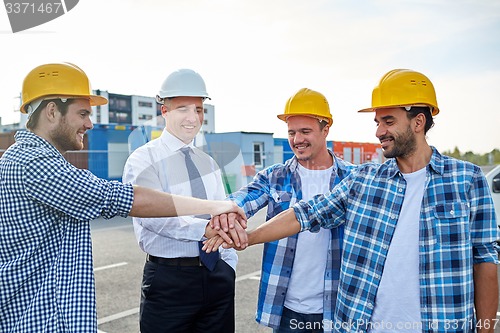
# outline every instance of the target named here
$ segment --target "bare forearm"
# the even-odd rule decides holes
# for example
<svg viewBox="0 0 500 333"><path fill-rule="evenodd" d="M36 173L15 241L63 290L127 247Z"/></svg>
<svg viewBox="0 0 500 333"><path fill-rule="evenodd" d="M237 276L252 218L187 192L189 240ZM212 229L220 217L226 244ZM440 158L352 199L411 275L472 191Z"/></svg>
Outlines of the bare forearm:
<svg viewBox="0 0 500 333"><path fill-rule="evenodd" d="M277 215L265 223L248 233L249 245L253 245L272 241L291 236L299 232L300 232L300 224L298 221L292 208L291 208Z"/></svg>
<svg viewBox="0 0 500 333"><path fill-rule="evenodd" d="M231 202L213 201L175 195L161 192L147 188L138 186L134 186L134 200L132 208L128 215L136 217L168 217L188 215L209 214L213 215L220 214L225 211L231 211L231 207L235 205Z"/></svg>
<svg viewBox="0 0 500 333"><path fill-rule="evenodd" d="M495 264L491 263L482 263L474 265L474 288L475 292L474 296L477 322L478 323L477 332L480 333L494 332L494 328L496 321L496 314L498 307L498 289L497 268Z"/></svg>

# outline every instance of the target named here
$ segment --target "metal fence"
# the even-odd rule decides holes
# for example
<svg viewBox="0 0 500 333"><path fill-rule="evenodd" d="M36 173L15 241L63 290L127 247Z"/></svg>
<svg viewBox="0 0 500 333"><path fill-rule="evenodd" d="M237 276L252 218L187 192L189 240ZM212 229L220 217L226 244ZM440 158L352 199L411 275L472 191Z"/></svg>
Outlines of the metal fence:
<svg viewBox="0 0 500 333"><path fill-rule="evenodd" d="M101 178L112 180L121 180L124 166L129 155L128 151L89 150L83 150L79 151L68 151L63 155L67 160L78 168L90 170L92 173Z"/></svg>
<svg viewBox="0 0 500 333"><path fill-rule="evenodd" d="M82 150L80 151L69 151L64 154L65 159L76 167L82 169L87 169L97 176L101 178L112 180L121 180L124 166L129 155L128 151L87 150ZM0 149L0 158L6 150L7 149Z"/></svg>
<svg viewBox="0 0 500 333"><path fill-rule="evenodd" d="M120 150L91 150L69 151L63 154L66 160L78 168L88 170L98 177L109 180L122 180L122 176L125 164L129 154L128 150ZM214 152L209 152L219 165L222 172L223 181L226 193L230 193L247 184L253 177L255 173L272 162L272 158L264 162L262 166L256 168L254 165L244 165L243 161L243 157L251 158L250 153L243 153L237 158L231 155L231 158L223 159L227 154L219 151L215 154ZM6 151L0 149L0 157Z"/></svg>

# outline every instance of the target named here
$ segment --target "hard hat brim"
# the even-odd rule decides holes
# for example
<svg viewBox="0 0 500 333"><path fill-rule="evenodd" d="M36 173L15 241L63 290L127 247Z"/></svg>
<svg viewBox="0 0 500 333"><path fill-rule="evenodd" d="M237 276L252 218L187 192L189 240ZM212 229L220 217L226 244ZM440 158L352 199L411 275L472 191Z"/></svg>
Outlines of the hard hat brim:
<svg viewBox="0 0 500 333"><path fill-rule="evenodd" d="M70 99L75 99L80 98L89 100L91 106L95 106L104 105L108 103L108 99L102 96L98 95L73 95L69 96L61 95L56 95L58 96L54 96L54 98L59 98L64 97ZM26 111L26 107L30 104L35 100L29 100L21 105L20 110L21 113L27 114L29 113ZM44 100L52 99L51 98L51 96L44 96Z"/></svg>
<svg viewBox="0 0 500 333"><path fill-rule="evenodd" d="M307 113L295 113L291 114L280 114L276 116L281 120L285 122L287 122L287 119L294 116L305 116L318 119L319 120L323 120L327 121L329 126L331 126L333 122L333 119L329 118L321 117L316 115L312 115Z"/></svg>
<svg viewBox="0 0 500 333"><path fill-rule="evenodd" d="M375 111L380 109L395 108L401 107L402 108L409 106L423 106L421 105L410 104L406 105L396 105L388 106L374 107L362 109L356 112L359 112L357 113L371 112L375 112ZM425 106L427 106L431 108L432 109L431 114L432 116L436 116L439 113L440 109L432 105L425 104Z"/></svg>
<svg viewBox="0 0 500 333"><path fill-rule="evenodd" d="M108 99L102 96L98 95L90 95L89 98L90 98L91 106L95 106L104 105L108 103Z"/></svg>

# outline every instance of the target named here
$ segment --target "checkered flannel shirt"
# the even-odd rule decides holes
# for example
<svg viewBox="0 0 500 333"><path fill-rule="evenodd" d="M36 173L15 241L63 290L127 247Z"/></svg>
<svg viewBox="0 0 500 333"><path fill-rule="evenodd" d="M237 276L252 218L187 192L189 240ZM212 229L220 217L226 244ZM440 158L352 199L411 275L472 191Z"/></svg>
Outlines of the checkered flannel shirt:
<svg viewBox="0 0 500 333"><path fill-rule="evenodd" d="M420 262L419 268L421 316L423 332L450 332L451 324L459 328L453 332L474 332L474 303L473 264L487 262L498 263L498 256L495 246L498 235L494 208L489 187L480 168L470 163L443 156L434 147L432 157L426 169L426 187L421 207L419 233ZM405 181L393 158L380 165L367 164L362 166L345 179L330 193L310 201L297 203L294 210L303 230L322 227L331 228L344 224L344 246L337 306L333 324L336 332L364 332L369 325L390 242L398 220L406 189Z"/></svg>
<svg viewBox="0 0 500 333"><path fill-rule="evenodd" d="M248 185L228 197L244 209L247 217L251 217L261 209L267 206L266 221L285 210L302 198L300 178L297 169L297 158L293 157L282 164L276 164L259 172ZM279 327L295 255L295 250L298 236L295 236L264 244L262 268L256 316L256 321L263 325L275 328ZM332 320L340 267L340 260L341 246L339 242L342 238L343 228L331 229L331 240L329 244L325 274L323 315L325 320ZM333 157L336 165L331 175L330 184L331 188L349 173L355 166L340 159L334 157L333 152L328 151ZM331 332L326 324L324 332Z"/></svg>
<svg viewBox="0 0 500 333"><path fill-rule="evenodd" d="M15 134L16 142L4 154L0 161L0 332L8 333L19 332L97 332L97 326L91 238L89 221L100 216L110 218L117 215L126 216L131 209L133 198L133 186L99 179L88 171L75 168L49 143L31 132L22 131Z"/></svg>

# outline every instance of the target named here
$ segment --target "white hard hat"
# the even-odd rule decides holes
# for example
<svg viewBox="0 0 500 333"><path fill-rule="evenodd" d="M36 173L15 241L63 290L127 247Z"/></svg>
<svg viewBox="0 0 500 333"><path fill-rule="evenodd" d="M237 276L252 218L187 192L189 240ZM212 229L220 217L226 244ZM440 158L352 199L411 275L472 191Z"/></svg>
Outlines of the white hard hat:
<svg viewBox="0 0 500 333"><path fill-rule="evenodd" d="M190 69L178 69L172 73L165 79L157 96L156 97L158 103L162 103L165 98L170 98L182 96L189 97L195 97L210 98L206 90L206 86L204 81L200 74Z"/></svg>

